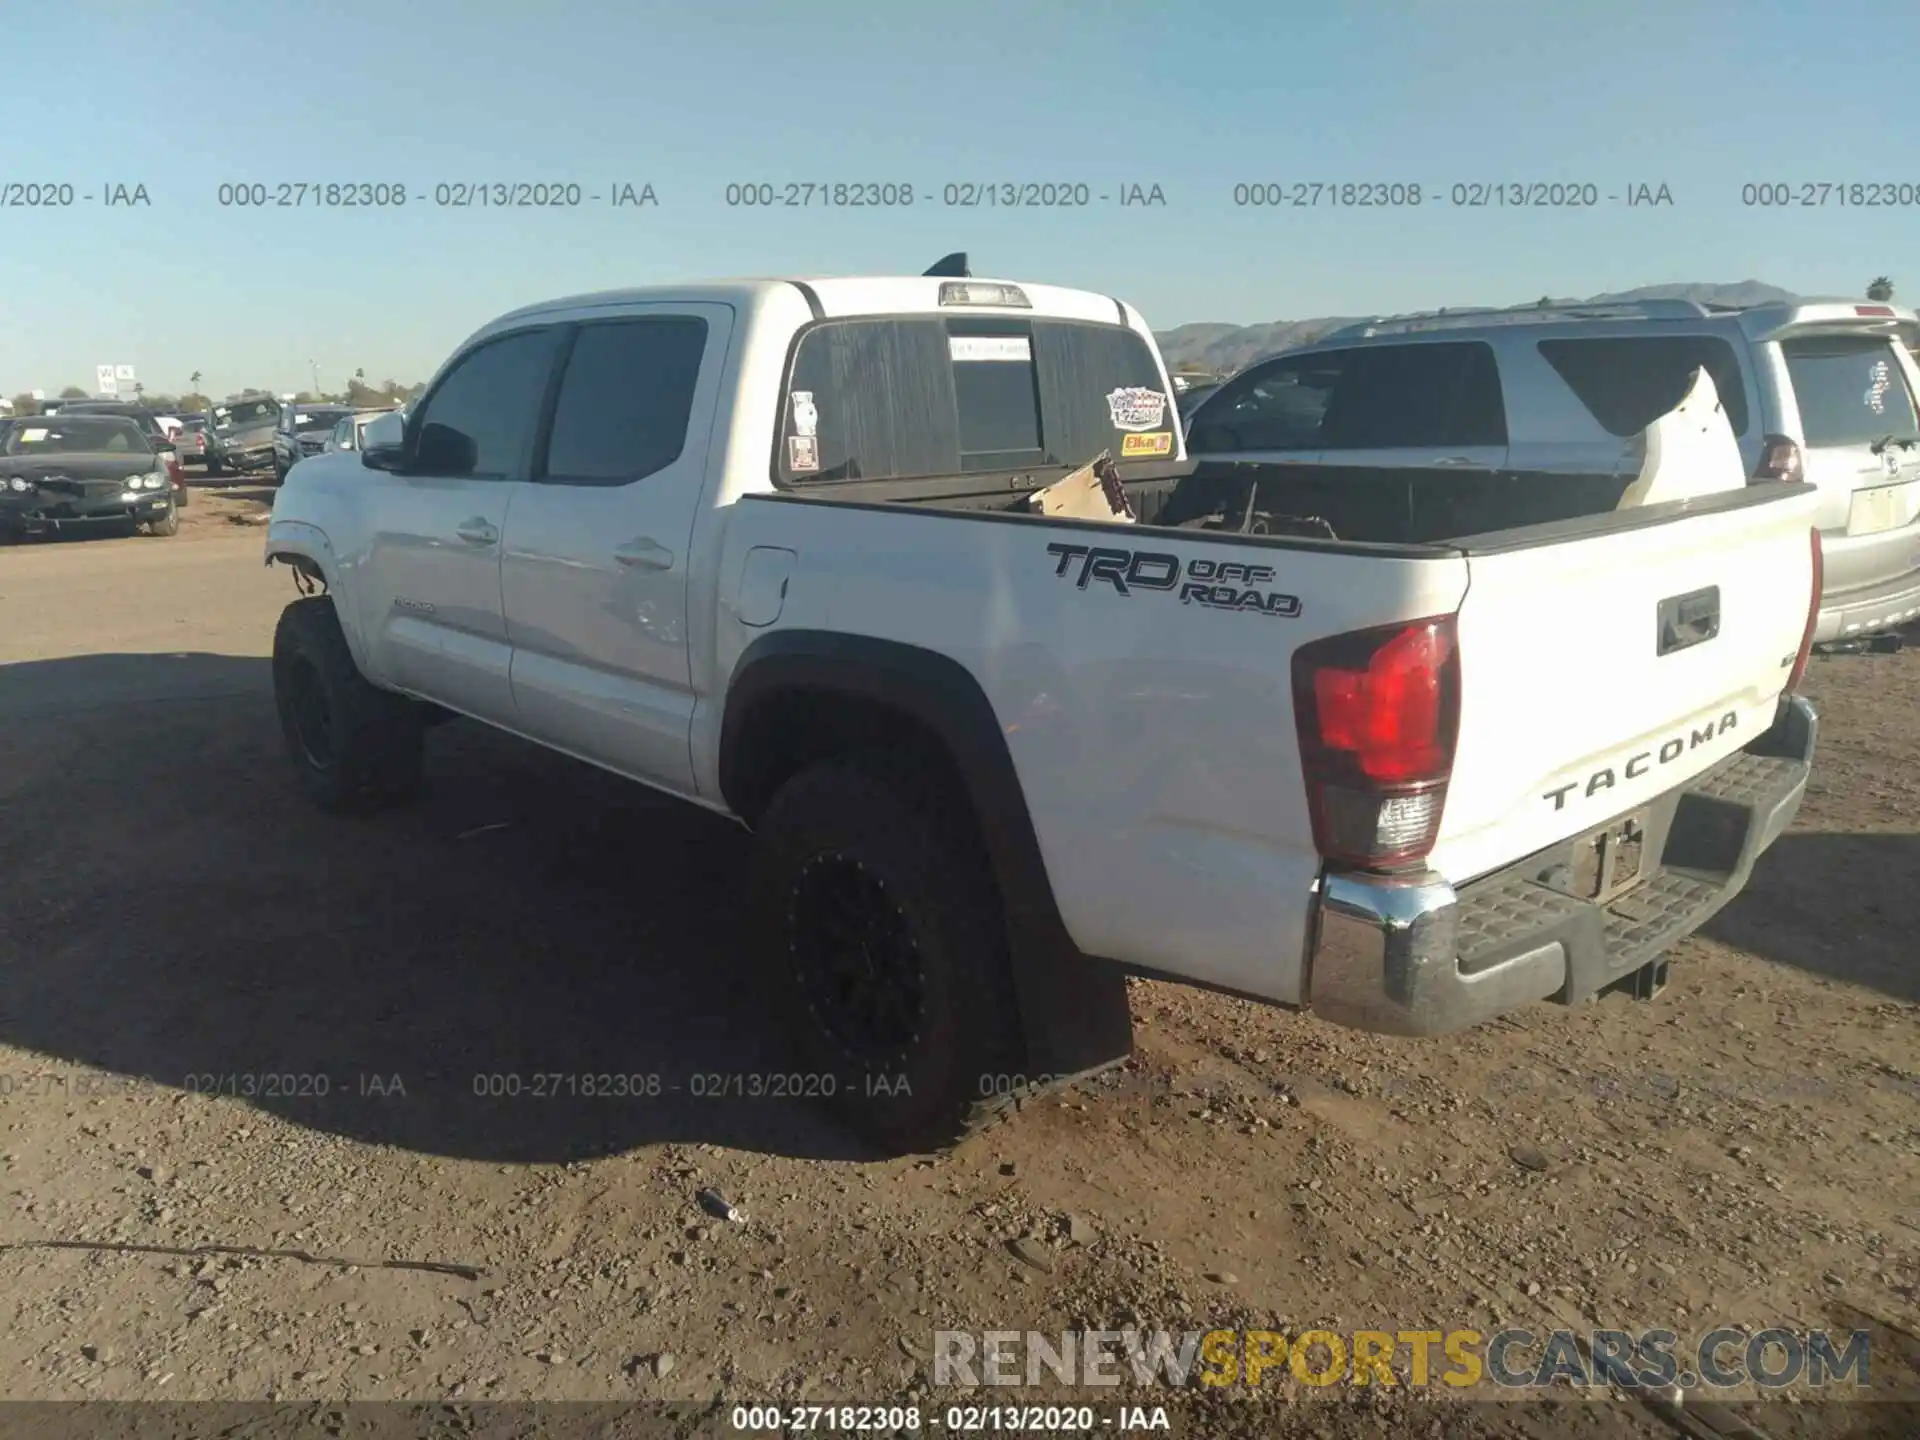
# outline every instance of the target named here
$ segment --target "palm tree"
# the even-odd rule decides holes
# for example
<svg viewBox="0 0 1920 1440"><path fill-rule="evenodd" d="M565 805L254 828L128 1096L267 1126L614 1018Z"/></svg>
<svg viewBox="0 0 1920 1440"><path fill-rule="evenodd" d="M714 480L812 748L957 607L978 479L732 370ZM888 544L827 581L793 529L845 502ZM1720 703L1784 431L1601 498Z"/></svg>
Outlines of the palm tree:
<svg viewBox="0 0 1920 1440"><path fill-rule="evenodd" d="M202 377L202 372L196 370L189 376L190 386L194 392L198 392Z"/></svg>
<svg viewBox="0 0 1920 1440"><path fill-rule="evenodd" d="M1866 290L1866 299L1877 302L1887 302L1892 300L1895 292L1894 284L1889 277L1882 275L1873 279Z"/></svg>

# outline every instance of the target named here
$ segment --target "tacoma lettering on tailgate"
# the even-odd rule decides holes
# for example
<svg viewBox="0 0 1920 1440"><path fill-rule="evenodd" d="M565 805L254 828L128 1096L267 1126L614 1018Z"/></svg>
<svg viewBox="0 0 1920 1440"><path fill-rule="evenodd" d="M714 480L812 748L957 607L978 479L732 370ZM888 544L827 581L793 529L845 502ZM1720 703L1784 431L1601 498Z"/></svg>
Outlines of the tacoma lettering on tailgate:
<svg viewBox="0 0 1920 1440"><path fill-rule="evenodd" d="M1716 720L1710 720L1694 728L1686 735L1670 738L1655 751L1644 751L1629 757L1619 771L1624 779L1637 779L1657 764L1669 764L1691 750L1711 743L1724 733L1737 728L1738 716L1736 712L1728 712ZM1594 772L1584 784L1584 798L1588 798L1616 784L1616 770L1610 766ZM1582 782L1576 781L1544 793L1542 798L1552 801L1555 811L1564 809L1568 793L1582 788Z"/></svg>
<svg viewBox="0 0 1920 1440"><path fill-rule="evenodd" d="M1271 616L1296 617L1302 612L1299 597L1263 588L1275 578L1274 567L1240 562L1197 559L1184 562L1176 554L1055 543L1047 545L1047 552L1056 558L1056 577L1066 578L1071 572L1077 587L1084 590L1096 581L1111 585L1119 595L1130 597L1135 591L1178 592L1180 602L1225 610L1249 611Z"/></svg>

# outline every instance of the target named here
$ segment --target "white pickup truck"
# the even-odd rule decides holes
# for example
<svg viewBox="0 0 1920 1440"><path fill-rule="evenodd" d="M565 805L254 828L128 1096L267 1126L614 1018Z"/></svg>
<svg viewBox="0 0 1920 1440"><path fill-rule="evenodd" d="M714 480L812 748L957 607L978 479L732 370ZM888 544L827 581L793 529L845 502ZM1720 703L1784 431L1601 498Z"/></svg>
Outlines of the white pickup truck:
<svg viewBox="0 0 1920 1440"><path fill-rule="evenodd" d="M421 781L424 729L465 715L732 817L753 831L757 967L794 1029L798 1063L861 1132L895 1151L947 1145L1039 1085L1102 1068L1129 1053L1125 974L1169 976L1393 1034L1442 1034L1534 1002L1661 988L1664 950L1730 899L1800 805L1817 719L1798 695L1820 583L1814 490L1781 480L1623 510L1569 481L1557 514L1528 483L1524 513L1501 518L1498 477L1476 476L1455 536L1432 539L1443 473L1343 506L1340 528L1288 505L1299 468L1188 463L1167 374L1145 321L1120 300L1046 285L921 276L727 282L569 297L506 314L462 344L407 416L376 419L359 450L305 460L277 496L265 550L301 584L274 638L276 698L292 758L314 800L341 812L397 802ZM1039 506L1030 498L1104 454L1110 511ZM1423 539L1398 538L1413 507Z"/></svg>

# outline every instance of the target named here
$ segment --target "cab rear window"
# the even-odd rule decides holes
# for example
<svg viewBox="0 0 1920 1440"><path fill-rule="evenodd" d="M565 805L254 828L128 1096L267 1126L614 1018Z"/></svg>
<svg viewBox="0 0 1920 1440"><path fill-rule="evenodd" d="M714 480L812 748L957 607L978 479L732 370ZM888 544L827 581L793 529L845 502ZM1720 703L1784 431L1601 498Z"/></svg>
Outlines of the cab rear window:
<svg viewBox="0 0 1920 1440"><path fill-rule="evenodd" d="M1801 418L1803 443L1810 448L1866 444L1890 436L1907 440L1918 436L1914 401L1892 343L1880 337L1838 336L1789 339L1781 344Z"/></svg>
<svg viewBox="0 0 1920 1440"><path fill-rule="evenodd" d="M805 332L795 353L783 403L775 478L784 485L899 479L1083 464L1105 449L1116 457L1172 456L1178 419L1151 349L1140 335L1122 326L1040 319L937 315L826 320Z"/></svg>

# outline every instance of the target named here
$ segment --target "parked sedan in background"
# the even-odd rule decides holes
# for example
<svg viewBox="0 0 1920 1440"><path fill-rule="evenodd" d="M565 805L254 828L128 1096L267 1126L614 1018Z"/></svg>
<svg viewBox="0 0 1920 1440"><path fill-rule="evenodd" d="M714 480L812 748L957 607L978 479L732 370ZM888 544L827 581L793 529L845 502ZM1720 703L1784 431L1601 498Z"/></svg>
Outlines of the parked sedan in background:
<svg viewBox="0 0 1920 1440"><path fill-rule="evenodd" d="M184 508L189 504L190 496L179 462L177 448L158 414L150 408L133 402L110 400L77 400L64 403L58 413L64 417L84 415L116 416L134 421L155 451L165 460L173 482L173 497L176 507Z"/></svg>
<svg viewBox="0 0 1920 1440"><path fill-rule="evenodd" d="M176 450L182 464L205 467L208 456L208 437L209 419L203 415L189 415L181 418L181 428L175 432L173 438Z"/></svg>
<svg viewBox="0 0 1920 1440"><path fill-rule="evenodd" d="M129 416L68 412L56 417L36 417L26 423L8 425L0 445L0 540L100 526L144 525L151 535L172 536L179 528L173 489L178 464L168 465L172 453L157 449L142 426Z"/></svg>
<svg viewBox="0 0 1920 1440"><path fill-rule="evenodd" d="M363 449L363 434L368 423L381 415L395 412L396 406L356 411L339 419L324 444L323 453Z"/></svg>

